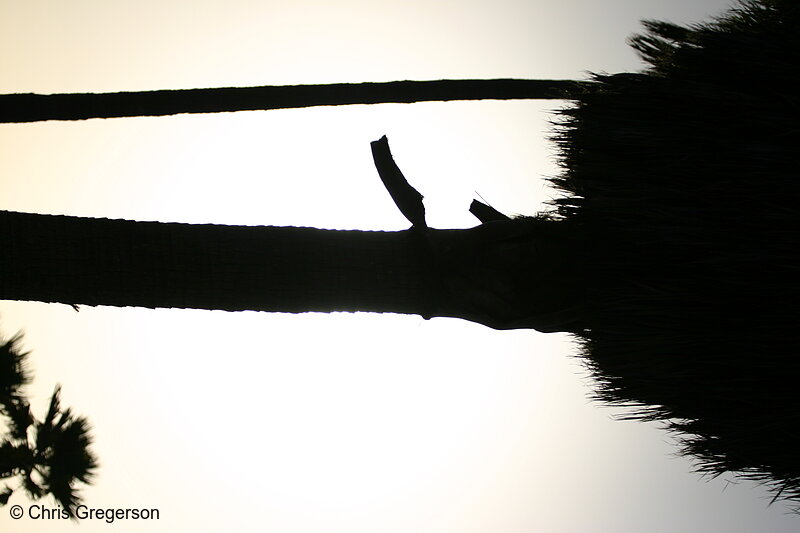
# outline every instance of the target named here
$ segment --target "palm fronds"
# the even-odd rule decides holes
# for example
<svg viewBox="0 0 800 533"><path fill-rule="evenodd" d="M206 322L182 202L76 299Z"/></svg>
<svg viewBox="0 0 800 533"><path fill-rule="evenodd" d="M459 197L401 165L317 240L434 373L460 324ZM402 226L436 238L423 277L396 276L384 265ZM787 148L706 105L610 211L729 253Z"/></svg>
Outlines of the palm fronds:
<svg viewBox="0 0 800 533"><path fill-rule="evenodd" d="M4 341L0 341L0 405L4 405L7 400L18 396L21 387L29 383L32 377L27 366L27 353L20 350L19 346L22 335L19 333L9 339Z"/></svg>
<svg viewBox="0 0 800 533"><path fill-rule="evenodd" d="M565 194L555 201L553 214L579 226L587 244L585 265L589 306L586 328L581 334L584 355L599 384L598 398L607 403L630 406L631 417L666 421L681 437L685 452L699 458L699 470L714 475L730 471L772 484L781 497L800 501L800 419L796 377L800 364L796 353L800 339L797 304L800 299L798 251L800 140L800 102L793 80L800 61L800 8L795 1L765 0L748 2L712 23L689 27L657 22L646 22L646 32L630 40L650 67L643 73L593 76L603 88L582 94L574 106L562 111L556 138L565 172L551 181Z"/></svg>
<svg viewBox="0 0 800 533"><path fill-rule="evenodd" d="M90 451L91 442L90 427L87 418L74 415L70 409L62 409L60 402L60 387L57 386L51 398L48 411L43 421L36 420L31 413L29 403L20 390L21 386L30 381L30 376L25 367L26 353L19 350L19 334L0 346L0 413L6 416L7 433L0 438L0 478L20 477L20 486L34 500L49 494L72 516L81 499L77 490L77 483L90 484L98 464L96 456ZM0 493L0 506L6 505L15 488L6 485Z"/></svg>
<svg viewBox="0 0 800 533"><path fill-rule="evenodd" d="M40 461L40 474L43 479L42 485L62 506L66 510L72 514L80 499L74 487L77 482L88 484L92 482L95 470L98 465L96 457L89 450L92 440L89 433L90 429L88 421L85 417L77 417L68 409L62 409L60 405L60 387L56 387L51 399L49 409L44 421L36 426L36 456Z"/></svg>
<svg viewBox="0 0 800 533"><path fill-rule="evenodd" d="M17 333L10 339L0 342L0 413L6 416L8 420L8 432L11 437L17 439L26 438L27 430L32 422L29 406L21 391L22 387L30 383L32 376L27 364L28 353L20 350L21 333Z"/></svg>

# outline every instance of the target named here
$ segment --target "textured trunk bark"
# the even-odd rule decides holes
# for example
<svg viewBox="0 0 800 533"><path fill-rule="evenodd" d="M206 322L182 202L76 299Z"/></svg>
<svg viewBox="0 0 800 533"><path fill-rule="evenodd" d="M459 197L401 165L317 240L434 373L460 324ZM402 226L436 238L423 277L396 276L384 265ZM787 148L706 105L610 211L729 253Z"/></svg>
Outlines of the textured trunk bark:
<svg viewBox="0 0 800 533"><path fill-rule="evenodd" d="M30 94L14 94L0 95L0 122L24 122L141 116L161 116L188 113L208 113L356 104L401 103L432 101L497 99L566 99L594 87L594 82L563 80L493 79L489 80L449 80L283 86L144 91L139 92L54 94L50 95Z"/></svg>
<svg viewBox="0 0 800 533"><path fill-rule="evenodd" d="M390 232L340 231L291 227L200 225L130 221L0 212L0 298L5 299L95 305L293 312L365 311L425 314L429 296L426 279L430 272L417 239L410 231Z"/></svg>

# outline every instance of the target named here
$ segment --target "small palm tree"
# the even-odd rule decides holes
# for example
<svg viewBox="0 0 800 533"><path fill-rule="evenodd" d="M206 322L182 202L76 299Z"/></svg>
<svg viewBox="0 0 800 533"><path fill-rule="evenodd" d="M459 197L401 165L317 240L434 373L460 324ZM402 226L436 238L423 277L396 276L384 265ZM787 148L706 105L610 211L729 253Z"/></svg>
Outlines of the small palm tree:
<svg viewBox="0 0 800 533"><path fill-rule="evenodd" d="M74 415L70 409L62 409L60 405L60 386L55 387L44 422L36 420L31 413L29 404L20 391L21 387L30 382L30 375L25 367L26 354L18 349L19 334L0 345L0 410L8 420L8 432L0 441L0 478L20 477L20 485L31 498L38 499L51 494L61 507L72 515L80 500L75 484L79 482L89 484L98 465L96 457L89 449L91 442L89 422L85 417ZM0 505L5 505L15 489L6 485L0 496Z"/></svg>

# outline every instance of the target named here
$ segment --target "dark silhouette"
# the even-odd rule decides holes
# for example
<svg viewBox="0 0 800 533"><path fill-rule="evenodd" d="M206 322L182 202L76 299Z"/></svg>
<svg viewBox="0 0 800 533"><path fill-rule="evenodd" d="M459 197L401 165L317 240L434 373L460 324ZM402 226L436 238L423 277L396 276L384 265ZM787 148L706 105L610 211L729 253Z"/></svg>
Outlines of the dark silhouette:
<svg viewBox="0 0 800 533"><path fill-rule="evenodd" d="M550 330L548 312L562 307L563 294L551 292L552 302L536 290L558 284L546 278L556 257L573 253L567 242L553 236L555 223L534 219L491 223L467 230L427 229L422 240L417 230L393 232L325 230L293 227L198 225L81 218L0 211L0 249L0 299L32 300L70 304L292 312L368 311L458 317L503 329L525 327ZM487 284L496 285L502 297L492 310L485 306ZM549 250L541 257L530 242L537 236ZM525 280L522 271L537 273L537 280ZM528 288L524 295L514 281L517 277ZM472 282L477 284L473 293L469 291Z"/></svg>
<svg viewBox="0 0 800 533"><path fill-rule="evenodd" d="M407 219L411 222L413 227L426 230L425 210L423 202L423 196L413 187L407 181L402 172L394 161L389 148L388 140L385 136L380 139L371 143L373 159L380 178L396 205Z"/></svg>
<svg viewBox="0 0 800 533"><path fill-rule="evenodd" d="M597 395L603 402L631 406L632 417L663 421L681 437L685 452L699 459L699 470L714 476L730 470L772 484L777 494L800 501L800 407L797 394L800 285L798 281L800 169L800 112L795 76L800 60L800 3L788 1L749 2L718 21L689 28L661 22L646 22L647 32L632 39L633 46L651 66L644 73L594 77L603 89L586 95L563 114L557 138L565 172L553 182L565 195L556 202L556 216L581 228L586 256L586 329L580 332L586 357L599 383Z"/></svg>
<svg viewBox="0 0 800 533"><path fill-rule="evenodd" d="M0 437L0 479L19 478L21 487L32 499L39 499L50 494L70 516L74 516L74 510L81 500L75 483L91 483L97 464L96 458L89 449L91 442L87 418L73 415L70 409L62 409L60 405L60 387L55 387L45 419L39 422L31 413L29 403L21 392L21 388L31 381L25 362L28 353L19 351L20 334L7 341L0 343L0 412L7 420L7 433ZM15 489L6 484L0 494L0 506L6 505Z"/></svg>
<svg viewBox="0 0 800 533"><path fill-rule="evenodd" d="M511 218L500 212L494 208L477 200L473 200L470 206L469 211L483 223L492 221L507 220Z"/></svg>
<svg viewBox="0 0 800 533"><path fill-rule="evenodd" d="M483 80L399 81L380 83L355 83L311 85L169 90L96 94L92 93L43 95L35 94L14 94L0 95L0 122L4 123L144 116L160 116L187 113L208 113L340 105L488 99L562 99L590 88L595 84L585 81L555 80L495 79Z"/></svg>
<svg viewBox="0 0 800 533"><path fill-rule="evenodd" d="M565 93L577 103L563 114L557 139L565 172L553 182L564 194L547 214L514 220L478 207L481 226L463 231L426 228L420 194L408 185L382 142L375 145L379 174L413 229L399 232L324 231L319 229L142 223L15 213L0 213L0 298L97 305L280 311L372 311L458 317L501 329L522 328L573 333L583 340L584 356L599 380L598 397L607 402L632 406L631 417L665 421L682 436L685 451L700 459L700 469L714 475L731 470L772 484L778 495L800 500L800 460L796 453L800 428L796 389L799 291L797 281L798 107L793 75L800 60L800 5L788 0L751 0L714 23L688 28L661 22L646 22L647 32L631 41L651 67L644 73L595 76Z"/></svg>

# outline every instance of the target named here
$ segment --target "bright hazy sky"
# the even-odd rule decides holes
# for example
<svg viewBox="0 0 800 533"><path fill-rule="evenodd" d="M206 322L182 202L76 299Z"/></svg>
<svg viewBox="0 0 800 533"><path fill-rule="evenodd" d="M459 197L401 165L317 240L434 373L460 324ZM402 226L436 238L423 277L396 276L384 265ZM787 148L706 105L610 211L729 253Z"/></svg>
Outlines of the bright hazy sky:
<svg viewBox="0 0 800 533"><path fill-rule="evenodd" d="M159 508L159 521L82 522L81 531L404 532L737 532L797 530L800 520L751 483L730 484L731 476L705 483L676 452L670 436L653 425L612 420L620 412L588 401L591 384L566 337L526 331L499 332L459 320L371 314L292 315L82 307L79 314L65 305L1 302L0 329L6 337L22 329L37 377L30 391L39 417L56 382L63 384L63 403L90 418L101 465L96 484L84 491L86 504L95 508ZM383 189L371 162L369 142L387 133L398 165L425 197L430 224L439 228L475 225L466 209L476 193L506 213L534 213L551 196L541 177L556 174L547 121L559 102L465 102L370 106L0 126L0 209L148 220L395 230L408 226ZM325 1L0 1L0 92L67 92L475 77L580 78L589 70L616 72L640 67L625 41L643 17L697 22L728 7L729 0ZM73 531L69 521L10 520L7 507L0 511L0 531ZM20 490L8 504L31 505Z"/></svg>

